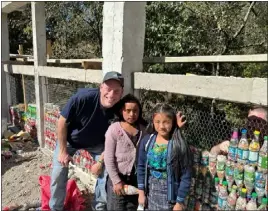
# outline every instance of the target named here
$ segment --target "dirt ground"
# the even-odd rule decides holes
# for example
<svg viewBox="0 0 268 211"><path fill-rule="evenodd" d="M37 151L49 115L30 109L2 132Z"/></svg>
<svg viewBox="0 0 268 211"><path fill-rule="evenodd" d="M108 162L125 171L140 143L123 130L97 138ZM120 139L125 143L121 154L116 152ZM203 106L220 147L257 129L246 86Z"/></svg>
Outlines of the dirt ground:
<svg viewBox="0 0 268 211"><path fill-rule="evenodd" d="M2 191L2 205L1 210L6 207L14 206L21 209L18 210L35 210L41 206L41 199L39 181L39 175L50 175L51 169L51 163L52 159L51 156L44 154L38 146L34 146L29 150L23 150L23 152L18 155L14 155L12 158L4 160L5 159L1 159L1 163ZM75 175L74 177L74 172L71 167L69 171L69 178L75 179L79 188L82 192L83 196L86 200L85 204L86 210L90 210L90 201L92 197L92 187L84 185Z"/></svg>

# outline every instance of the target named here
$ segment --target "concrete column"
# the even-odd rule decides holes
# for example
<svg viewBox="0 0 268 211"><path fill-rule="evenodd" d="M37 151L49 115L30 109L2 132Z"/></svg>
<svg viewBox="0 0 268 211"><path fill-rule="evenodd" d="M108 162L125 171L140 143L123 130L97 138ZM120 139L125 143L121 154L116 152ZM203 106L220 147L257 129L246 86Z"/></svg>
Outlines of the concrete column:
<svg viewBox="0 0 268 211"><path fill-rule="evenodd" d="M134 93L133 84L133 73L136 72L142 71L143 67L144 40L145 34L145 8L146 2L105 2L103 10L103 50L102 48L103 56L103 74L109 71L116 71L122 73L125 79L125 93Z"/></svg>
<svg viewBox="0 0 268 211"><path fill-rule="evenodd" d="M11 104L11 96L10 81L10 77L9 73L4 72L4 68L2 63L1 66L1 90L2 95L1 100L1 111L2 119L6 119L8 121L10 120L9 115L9 107ZM10 51L9 46L9 41L8 22L7 13L2 12L1 17L1 43L1 50L2 48L1 56L1 60L4 61L9 61L9 55Z"/></svg>
<svg viewBox="0 0 268 211"><path fill-rule="evenodd" d="M44 147L44 105L47 101L47 92L45 82L46 81L44 77L40 77L38 71L40 66L47 66L46 49L46 36L45 15L45 11L44 2L31 2L32 14L32 18L33 40L34 63L35 86L36 101L37 115L37 123L38 141L41 147Z"/></svg>

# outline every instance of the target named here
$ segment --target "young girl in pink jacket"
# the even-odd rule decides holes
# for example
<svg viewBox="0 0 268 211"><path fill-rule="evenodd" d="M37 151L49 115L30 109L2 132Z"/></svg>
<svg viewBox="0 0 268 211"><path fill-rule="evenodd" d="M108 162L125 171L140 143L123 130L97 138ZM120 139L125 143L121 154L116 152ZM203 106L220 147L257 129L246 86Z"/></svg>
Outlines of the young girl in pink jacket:
<svg viewBox="0 0 268 211"><path fill-rule="evenodd" d="M118 118L108 129L105 136L106 138L105 142L104 161L109 176L107 184L107 210L137 210L138 204L138 195L126 195L124 189L125 184L137 187L136 164L137 151L140 140L145 136L145 129L146 123L142 116L142 110L141 105L138 99L132 95L129 94L122 98L118 105L119 107L119 111Z"/></svg>

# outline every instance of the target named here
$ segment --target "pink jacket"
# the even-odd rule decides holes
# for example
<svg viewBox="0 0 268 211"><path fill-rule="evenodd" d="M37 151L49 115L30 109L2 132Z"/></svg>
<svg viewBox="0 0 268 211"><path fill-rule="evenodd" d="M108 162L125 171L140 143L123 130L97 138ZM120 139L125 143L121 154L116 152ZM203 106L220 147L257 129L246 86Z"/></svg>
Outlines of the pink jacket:
<svg viewBox="0 0 268 211"><path fill-rule="evenodd" d="M119 174L120 173L124 175L130 175L132 169L136 159L136 148L132 141L121 126L119 122L114 122L116 123L111 124L107 131L105 135L106 140L105 141L105 145L104 158L105 166L110 177L114 185L121 181ZM145 134L144 127L140 126L141 130L139 139L137 145L137 147L141 139Z"/></svg>

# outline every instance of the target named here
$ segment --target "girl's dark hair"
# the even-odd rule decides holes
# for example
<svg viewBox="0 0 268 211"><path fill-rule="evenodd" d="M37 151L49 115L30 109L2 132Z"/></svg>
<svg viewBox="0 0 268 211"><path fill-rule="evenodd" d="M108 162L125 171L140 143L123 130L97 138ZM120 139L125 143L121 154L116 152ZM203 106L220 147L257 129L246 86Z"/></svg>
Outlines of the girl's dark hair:
<svg viewBox="0 0 268 211"><path fill-rule="evenodd" d="M172 118L172 128L170 133L170 137L173 141L171 160L171 164L177 180L180 176L181 169L187 168L191 168L193 164L193 160L191 154L190 148L185 140L182 135L177 125L177 119L175 109L174 109L170 106L167 104L159 104L157 105L156 105L153 111L152 119L150 123L147 128L147 132L149 129L151 133L156 133L153 123L154 114L159 113L165 113L171 120Z"/></svg>
<svg viewBox="0 0 268 211"><path fill-rule="evenodd" d="M125 121L122 114L122 110L124 107L126 103L128 103L132 102L137 104L139 109L139 115L137 121L138 124L143 124L141 125L147 126L147 122L143 119L142 115L142 108L141 104L137 98L133 95L131 94L127 94L119 101L115 107L116 112L115 113L115 117L113 121L114 122L121 121Z"/></svg>

